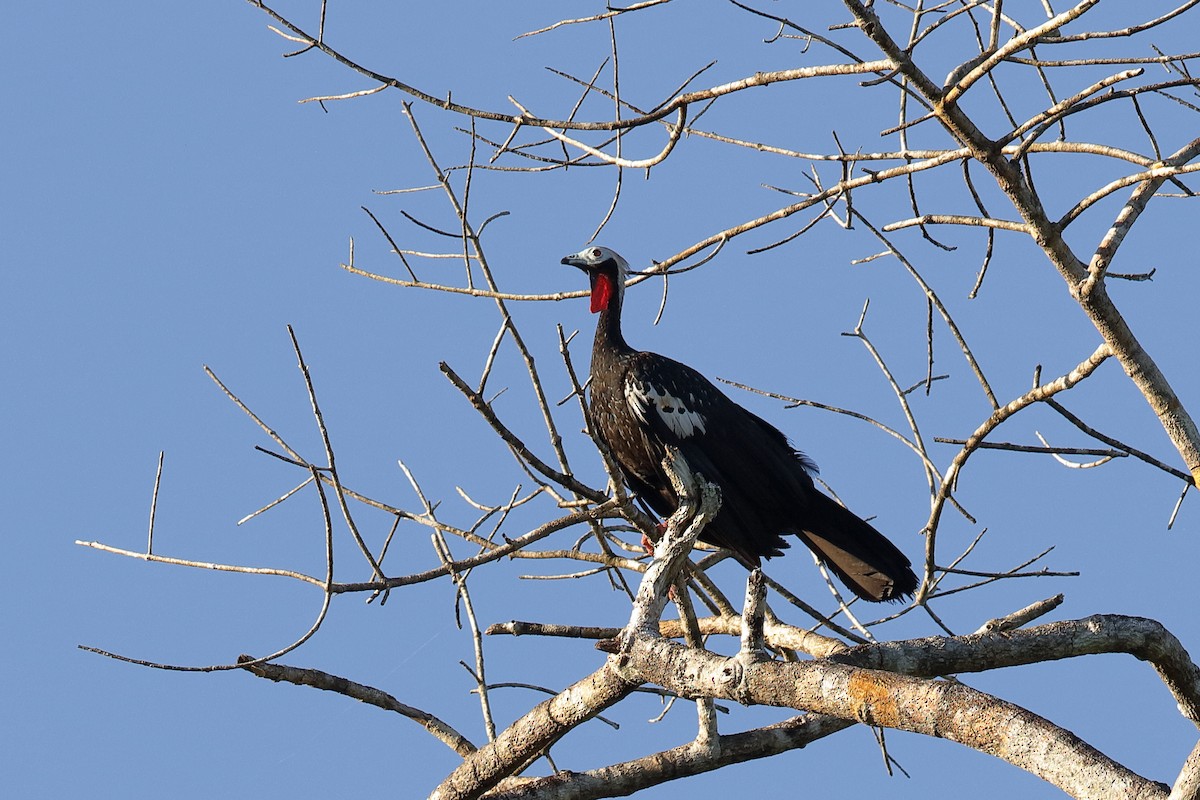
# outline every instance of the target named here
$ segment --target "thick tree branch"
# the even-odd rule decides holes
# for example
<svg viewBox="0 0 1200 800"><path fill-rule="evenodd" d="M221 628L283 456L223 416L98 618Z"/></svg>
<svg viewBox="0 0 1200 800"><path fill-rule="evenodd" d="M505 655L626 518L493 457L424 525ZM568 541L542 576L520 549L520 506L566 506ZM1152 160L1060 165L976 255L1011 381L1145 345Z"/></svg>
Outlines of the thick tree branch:
<svg viewBox="0 0 1200 800"><path fill-rule="evenodd" d="M1174 698L1182 715L1200 726L1200 671L1180 642L1157 621L1119 615L1098 615L1079 620L1055 622L1026 629L960 636L896 641L855 647L829 657L831 661L925 677L931 677L988 670L1104 653L1125 653L1150 663Z"/></svg>
<svg viewBox="0 0 1200 800"><path fill-rule="evenodd" d="M1198 742L1186 760L1184 765L1172 788L1167 800L1197 800L1200 796L1200 742Z"/></svg>
<svg viewBox="0 0 1200 800"><path fill-rule="evenodd" d="M598 670L552 698L540 703L503 731L495 739L470 756L443 781L430 796L428 800L474 800L538 756L562 737L582 723L592 718L628 695L638 686L623 678L610 660Z"/></svg>
<svg viewBox="0 0 1200 800"><path fill-rule="evenodd" d="M808 713L776 724L740 733L722 735L709 747L699 747L694 742L648 755L638 759L582 772L563 773L542 778L506 781L487 796L488 800L587 800L630 795L640 790L670 781L710 772L726 766L769 757L800 748L852 726L853 722L826 715Z"/></svg>
<svg viewBox="0 0 1200 800"><path fill-rule="evenodd" d="M630 649L630 673L686 697L708 696L748 703L803 709L863 723L945 738L1002 759L1049 782L1077 798L1108 800L1115 796L1130 798L1162 798L1166 787L1136 774L1098 751L1068 731L1023 708L958 683L916 678L825 661L796 663L768 662L748 664L702 651L689 650L668 640L639 637Z"/></svg>

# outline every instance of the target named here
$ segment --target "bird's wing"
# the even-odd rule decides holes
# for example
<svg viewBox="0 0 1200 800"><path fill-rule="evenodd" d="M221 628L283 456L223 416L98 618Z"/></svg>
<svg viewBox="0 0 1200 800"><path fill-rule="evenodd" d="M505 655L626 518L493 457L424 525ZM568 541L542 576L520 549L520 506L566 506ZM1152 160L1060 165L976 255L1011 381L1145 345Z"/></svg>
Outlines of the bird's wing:
<svg viewBox="0 0 1200 800"><path fill-rule="evenodd" d="M728 448L742 455L753 449L765 449L794 458L811 477L820 472L815 460L794 448L783 433L766 421L735 403L700 373L684 364L653 353L639 353L633 368L625 372L623 386L624 396L630 411L664 443L679 446L691 444L708 449Z"/></svg>
<svg viewBox="0 0 1200 800"><path fill-rule="evenodd" d="M660 445L676 447L693 471L720 488L723 500L718 518L700 535L703 540L735 551L750 564L756 564L760 555L780 555L787 542L779 535L785 526L769 521L782 496L801 503L812 484L783 434L733 402L698 372L678 362L650 353L640 353L636 365L625 374L623 389L628 408ZM669 487L669 477L659 464L654 465L656 483Z"/></svg>
<svg viewBox="0 0 1200 800"><path fill-rule="evenodd" d="M635 417L657 434L664 443L677 445L687 440L703 437L709 430L713 405L704 388L695 379L705 380L697 373L691 376L681 371L694 372L675 361L664 365L645 360L660 368L627 371L622 389L626 403ZM684 382L681 378L693 378Z"/></svg>

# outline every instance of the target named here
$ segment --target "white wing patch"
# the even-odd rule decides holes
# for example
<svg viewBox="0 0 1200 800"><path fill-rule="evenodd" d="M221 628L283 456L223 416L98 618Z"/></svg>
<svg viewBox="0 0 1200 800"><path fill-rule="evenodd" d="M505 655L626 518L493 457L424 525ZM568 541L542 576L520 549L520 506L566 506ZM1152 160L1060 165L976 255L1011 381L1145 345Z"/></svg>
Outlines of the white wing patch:
<svg viewBox="0 0 1200 800"><path fill-rule="evenodd" d="M703 415L689 407L687 403L664 389L627 378L623 388L626 401L634 415L644 424L650 424L648 414L653 410L659 420L674 434L682 439L706 432L706 422ZM696 399L689 394L689 399L693 405Z"/></svg>

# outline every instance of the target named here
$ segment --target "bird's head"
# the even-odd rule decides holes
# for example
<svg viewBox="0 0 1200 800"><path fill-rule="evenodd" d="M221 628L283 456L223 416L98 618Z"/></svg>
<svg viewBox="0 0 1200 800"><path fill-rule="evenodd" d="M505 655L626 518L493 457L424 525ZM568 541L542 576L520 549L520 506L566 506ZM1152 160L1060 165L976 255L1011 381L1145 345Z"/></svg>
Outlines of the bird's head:
<svg viewBox="0 0 1200 800"><path fill-rule="evenodd" d="M588 274L591 288L591 312L595 313L605 310L623 294L628 265L624 258L610 248L599 246L589 246L577 253L563 257L560 263L576 267Z"/></svg>

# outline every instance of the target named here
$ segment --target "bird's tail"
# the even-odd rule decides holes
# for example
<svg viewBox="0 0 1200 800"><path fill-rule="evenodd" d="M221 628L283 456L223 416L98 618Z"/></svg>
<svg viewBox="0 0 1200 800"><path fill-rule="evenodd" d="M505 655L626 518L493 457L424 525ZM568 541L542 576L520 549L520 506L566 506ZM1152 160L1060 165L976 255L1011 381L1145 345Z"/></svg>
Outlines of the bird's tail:
<svg viewBox="0 0 1200 800"><path fill-rule="evenodd" d="M898 600L914 593L919 583L908 558L882 534L847 509L823 494L814 493L812 506L806 515L806 528L797 534L858 597L871 601Z"/></svg>

